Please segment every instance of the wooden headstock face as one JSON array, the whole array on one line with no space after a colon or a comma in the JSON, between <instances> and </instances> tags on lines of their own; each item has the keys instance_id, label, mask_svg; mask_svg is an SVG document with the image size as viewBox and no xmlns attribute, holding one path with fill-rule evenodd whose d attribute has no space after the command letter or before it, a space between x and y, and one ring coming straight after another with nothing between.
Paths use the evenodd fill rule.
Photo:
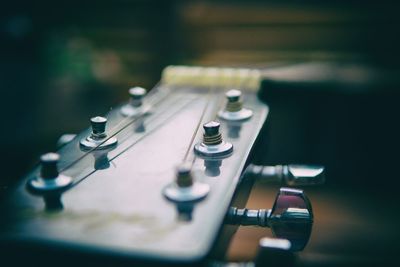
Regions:
<instances>
[{"instance_id":1,"label":"wooden headstock face","mask_svg":"<svg viewBox=\"0 0 400 267\"><path fill-rule=\"evenodd\" d=\"M40 165L29 173L7 202L7 215L1 235L2 239L22 244L27 243L42 246L59 247L99 254L108 254L136 260L147 260L170 263L202 262L211 250L228 210L236 189L240 183L240 177L261 129L267 117L268 107L259 101L254 91L242 86L241 90L244 107L253 113L245 120L227 120L218 118L218 112L225 109L226 102L225 93L231 86L212 86L205 84L185 85L181 83L162 83L143 98L142 103L135 102L142 110L136 114L124 114L123 110L130 103L114 108L107 116L106 135L117 140L107 147L99 148L108 141L99 142L93 147L84 147L92 131L88 128L56 152L61 156L58 165L59 173L72 178L72 184L59 192L60 203L45 205L41 193L32 194L32 183L40 174ZM184 162L190 164L193 181L208 185L209 191L196 201L176 201L165 194L166 187L176 182L176 166ZM218 120L223 141L233 145L233 151L215 156L201 155L194 150L195 145L203 143L204 123Z\"/></svg>"}]
</instances>

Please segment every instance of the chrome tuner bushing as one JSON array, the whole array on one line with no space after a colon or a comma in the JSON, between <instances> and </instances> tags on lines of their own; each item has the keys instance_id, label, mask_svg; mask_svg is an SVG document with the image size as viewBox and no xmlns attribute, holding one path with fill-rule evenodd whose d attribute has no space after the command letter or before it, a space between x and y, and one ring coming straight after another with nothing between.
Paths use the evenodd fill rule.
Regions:
<instances>
[{"instance_id":1,"label":"chrome tuner bushing","mask_svg":"<svg viewBox=\"0 0 400 267\"><path fill-rule=\"evenodd\" d=\"M240 121L248 119L252 116L253 112L249 109L243 108L243 104L240 98L241 98L241 91L234 89L233 90L229 90L226 94L227 102L225 109L218 112L218 116L222 119L230 121Z\"/></svg>"},{"instance_id":2,"label":"chrome tuner bushing","mask_svg":"<svg viewBox=\"0 0 400 267\"><path fill-rule=\"evenodd\" d=\"M130 117L131 116L135 116L142 113L143 111L143 98L146 94L146 89L145 89L141 87L134 87L129 89L130 100L129 103L121 107L121 114L124 116Z\"/></svg>"},{"instance_id":3,"label":"chrome tuner bushing","mask_svg":"<svg viewBox=\"0 0 400 267\"><path fill-rule=\"evenodd\" d=\"M106 128L107 119L103 117L98 116L90 119L91 124L92 128L92 133L87 137L81 140L80 143L81 147L88 150L96 148L97 149L104 149L109 148L117 144L117 138L115 137L108 138L105 130Z\"/></svg>"},{"instance_id":4,"label":"chrome tuner bushing","mask_svg":"<svg viewBox=\"0 0 400 267\"><path fill-rule=\"evenodd\" d=\"M223 140L220 131L219 133L220 123L215 121L211 121L204 124L203 127L204 128L203 141L198 143L194 146L195 153L203 157L222 157L227 156L231 154L233 150L233 145L230 143Z\"/></svg>"},{"instance_id":5,"label":"chrome tuner bushing","mask_svg":"<svg viewBox=\"0 0 400 267\"><path fill-rule=\"evenodd\" d=\"M183 164L177 167L176 180L170 184L165 187L163 193L166 198L172 201L178 202L182 202L197 201L202 199L206 197L210 190L210 186L208 184L202 183L193 179L193 177L190 164Z\"/></svg>"}]
</instances>

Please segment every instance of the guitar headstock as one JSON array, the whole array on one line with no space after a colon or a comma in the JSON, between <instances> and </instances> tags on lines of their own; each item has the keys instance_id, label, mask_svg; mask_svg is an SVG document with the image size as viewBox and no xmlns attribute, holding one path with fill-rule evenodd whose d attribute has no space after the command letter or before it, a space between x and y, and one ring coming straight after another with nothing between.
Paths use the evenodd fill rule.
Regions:
<instances>
[{"instance_id":1,"label":"guitar headstock","mask_svg":"<svg viewBox=\"0 0 400 267\"><path fill-rule=\"evenodd\" d=\"M251 187L254 180L241 175L252 160L253 149L263 137L261 132L268 115L268 107L258 99L256 94L262 76L258 70L245 69L168 67L164 72L161 82L146 95L146 89L136 87L129 90L130 101L113 109L108 115L94 117L87 121L92 126L74 137L69 136L60 141L60 147L57 153L43 154L40 164L29 173L7 202L7 215L1 235L3 241L25 244L33 244L37 248L56 247L96 254L107 254L135 261L174 263L204 262L215 244L219 233L232 204L240 203L235 201L235 194L244 182ZM282 221L294 220L297 226L300 221L312 226L312 213L310 203L303 207L280 207L288 204L281 199L291 194L300 199L305 199L302 192L286 190L280 192L272 211L263 213L264 218L273 229L281 237Z\"/></svg>"}]
</instances>

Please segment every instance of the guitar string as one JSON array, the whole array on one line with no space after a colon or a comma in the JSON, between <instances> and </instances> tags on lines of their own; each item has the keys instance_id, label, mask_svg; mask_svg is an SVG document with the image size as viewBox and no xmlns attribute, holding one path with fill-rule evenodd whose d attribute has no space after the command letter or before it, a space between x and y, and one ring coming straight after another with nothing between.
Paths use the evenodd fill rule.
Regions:
<instances>
[{"instance_id":1,"label":"guitar string","mask_svg":"<svg viewBox=\"0 0 400 267\"><path fill-rule=\"evenodd\" d=\"M127 147L125 148L117 154L112 157L107 161L111 162L118 157L124 153L135 145L140 141L156 130L163 126L162 124L161 124L147 132L147 134L145 135L140 136L140 137ZM77 179L74 181L72 186L74 186L78 184L85 179L97 171L97 169L93 169L93 170L84 176L79 179ZM193 99L174 112L168 118L168 119L172 117L176 114L194 101ZM148 122L152 122L154 120L152 120ZM175 101L178 102L179 100Z\"/></svg>"},{"instance_id":2,"label":"guitar string","mask_svg":"<svg viewBox=\"0 0 400 267\"><path fill-rule=\"evenodd\" d=\"M208 100L202 112L202 114L199 120L195 130L193 134L189 145L184 157L183 162L187 161L187 158L191 149L192 149L194 140L198 133L201 123L202 122L209 105L212 94L210 92L215 91L216 87L214 86L210 86L208 94ZM216 120L218 116L218 111L223 108L223 98L220 93L217 97L219 98L215 107L216 111L210 112L215 115L212 116L213 120ZM243 79L238 86L237 86L239 90L241 89L245 89L244 83L245 84L249 79L250 81L250 77L246 78L248 79ZM190 161L192 168L194 164L197 158L197 156L195 153L191 162ZM226 89L232 88L236 88L233 81L232 84L228 85Z\"/></svg>"},{"instance_id":3,"label":"guitar string","mask_svg":"<svg viewBox=\"0 0 400 267\"><path fill-rule=\"evenodd\" d=\"M238 86L235 86L235 84L232 80L232 83L227 85L225 89L225 90L234 89L235 87L239 89L245 89L245 83L251 79L251 77L246 78L248 79L243 79L239 84ZM220 94L218 103L215 108L217 110L210 113L214 114L213 118L214 121L217 120L218 116L218 111L223 109L224 108L223 105L224 99ZM193 158L192 165L193 166L197 158L197 156L196 154Z\"/></svg>"},{"instance_id":4,"label":"guitar string","mask_svg":"<svg viewBox=\"0 0 400 267\"><path fill-rule=\"evenodd\" d=\"M115 132L107 136L104 141L100 142L99 144L92 148L88 150L82 155L60 170L60 172L64 172L72 167L86 157L92 152L97 149L103 144L131 125L138 120L142 118L143 118L146 113L146 110L139 114L139 115L132 118L130 117L126 118L121 121L116 125L112 131L116 131ZM160 103L163 99L162 95L152 103L149 103L149 107L151 107ZM159 82L149 91L158 91L157 89L159 88L160 82ZM116 130L113 130L116 128L125 123L126 122L128 123L124 125L120 128ZM153 95L155 94L154 92Z\"/></svg>"},{"instance_id":5,"label":"guitar string","mask_svg":"<svg viewBox=\"0 0 400 267\"><path fill-rule=\"evenodd\" d=\"M188 156L189 156L190 151L196 136L197 136L197 134L206 112L210 103L211 95L211 87L210 87L207 94L207 100L205 105L202 111L202 113L199 119L192 136L188 147L184 156L183 161L184 162L186 161Z\"/></svg>"},{"instance_id":6,"label":"guitar string","mask_svg":"<svg viewBox=\"0 0 400 267\"><path fill-rule=\"evenodd\" d=\"M193 144L200 128L200 126L203 120L210 103L211 97L216 88L216 86L210 85L209 88L207 96L207 100L208 99L204 107L201 115L195 128L195 130L193 134L189 144L186 151L185 155L182 162L186 162L190 152L193 146ZM193 154L193 158L191 162L190 161L191 168L192 168L194 164L197 157L197 155L195 154ZM218 79L218 75L216 75L215 78L216 82Z\"/></svg>"},{"instance_id":7,"label":"guitar string","mask_svg":"<svg viewBox=\"0 0 400 267\"><path fill-rule=\"evenodd\" d=\"M99 147L110 139L114 137L128 127L138 120L144 117L146 113L146 109L141 114L132 118L129 117L121 121L116 125L112 131L116 128L128 121L125 125L118 129L112 134L108 135L106 139L98 144L98 145L88 150L82 155L60 170L60 172L64 172L72 167L90 154L90 153L99 148ZM208 100L203 110L199 120L196 126L196 129L193 134L189 145L184 157L183 161L186 161L196 136L200 127L202 121L208 108L212 94L216 87L214 86L210 86L207 96ZM149 94L154 95L158 92L160 87L161 81L160 81L151 89ZM160 103L163 99L163 95L162 95L152 103L149 103L149 107L152 107ZM192 166L194 163L197 155L195 155L192 162ZM215 120L217 116L217 112L215 112L214 119ZM220 106L221 102L216 106ZM163 92L166 92L165 88ZM222 100L219 101L222 102Z\"/></svg>"}]
</instances>

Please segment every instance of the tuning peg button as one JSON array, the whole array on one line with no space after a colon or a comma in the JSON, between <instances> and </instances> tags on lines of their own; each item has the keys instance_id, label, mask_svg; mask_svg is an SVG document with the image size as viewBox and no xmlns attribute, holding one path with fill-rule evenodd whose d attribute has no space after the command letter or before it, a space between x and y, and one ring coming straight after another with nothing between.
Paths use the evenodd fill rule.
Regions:
<instances>
[{"instance_id":1,"label":"tuning peg button","mask_svg":"<svg viewBox=\"0 0 400 267\"><path fill-rule=\"evenodd\" d=\"M204 137L211 137L216 136L220 137L221 135L219 131L220 125L220 123L215 121L211 121L209 122L204 124L203 126L205 133L204 132ZM218 143L220 143L219 141Z\"/></svg>"},{"instance_id":2,"label":"tuning peg button","mask_svg":"<svg viewBox=\"0 0 400 267\"><path fill-rule=\"evenodd\" d=\"M104 149L109 148L117 144L117 138L115 137L107 138L106 130L106 126L107 120L105 117L97 116L90 119L92 130L91 134L87 137L81 140L80 143L82 149L90 150L91 149Z\"/></svg>"},{"instance_id":3,"label":"tuning peg button","mask_svg":"<svg viewBox=\"0 0 400 267\"><path fill-rule=\"evenodd\" d=\"M249 109L243 108L243 104L241 100L241 91L239 90L234 89L227 91L225 95L227 100L227 105L226 103L225 109L221 110L218 112L218 116L222 119L229 121L240 121L248 119L252 116L253 112Z\"/></svg>"},{"instance_id":4,"label":"tuning peg button","mask_svg":"<svg viewBox=\"0 0 400 267\"><path fill-rule=\"evenodd\" d=\"M146 89L145 89L141 87L134 87L129 89L129 94L131 98L131 102L132 106L136 106L137 107L142 105L142 100L143 98L146 94Z\"/></svg>"},{"instance_id":5,"label":"tuning peg button","mask_svg":"<svg viewBox=\"0 0 400 267\"><path fill-rule=\"evenodd\" d=\"M142 111L143 105L143 99L147 92L145 88L139 87L134 87L129 89L130 101L129 103L121 107L121 114L125 116L135 116L141 113L143 110Z\"/></svg>"},{"instance_id":6,"label":"tuning peg button","mask_svg":"<svg viewBox=\"0 0 400 267\"><path fill-rule=\"evenodd\" d=\"M266 166L262 166L250 164L245 171L245 175L248 176L254 177L262 182L276 182L283 183L290 186L300 186L317 185L325 183L325 167L318 165L306 165L292 164L286 165Z\"/></svg>"},{"instance_id":7,"label":"tuning peg button","mask_svg":"<svg viewBox=\"0 0 400 267\"><path fill-rule=\"evenodd\" d=\"M60 148L69 143L76 137L76 134L63 134L63 135L58 138L60 139L58 139L56 144L57 148Z\"/></svg>"},{"instance_id":8,"label":"tuning peg button","mask_svg":"<svg viewBox=\"0 0 400 267\"><path fill-rule=\"evenodd\" d=\"M233 89L231 90L230 90L225 94L228 101L228 103L238 103L240 100L241 95L241 91ZM239 109L231 109L231 111L237 111L241 109L241 106L239 106ZM228 110L228 107L227 108Z\"/></svg>"},{"instance_id":9,"label":"tuning peg button","mask_svg":"<svg viewBox=\"0 0 400 267\"><path fill-rule=\"evenodd\" d=\"M204 124L203 127L204 128L203 141L195 145L194 149L196 154L205 157L223 157L228 156L232 153L233 149L233 144L224 141L220 132L219 133L220 123L216 121L211 121Z\"/></svg>"},{"instance_id":10,"label":"tuning peg button","mask_svg":"<svg viewBox=\"0 0 400 267\"><path fill-rule=\"evenodd\" d=\"M107 120L106 118L99 116L97 116L92 118L91 117L90 121L92 129L92 135L97 138L102 138L106 135L105 132L105 131Z\"/></svg>"},{"instance_id":11,"label":"tuning peg button","mask_svg":"<svg viewBox=\"0 0 400 267\"><path fill-rule=\"evenodd\" d=\"M58 154L54 153L49 153L45 154L40 157L41 167L40 177L44 179L55 179L59 174L57 165L60 158Z\"/></svg>"},{"instance_id":12,"label":"tuning peg button","mask_svg":"<svg viewBox=\"0 0 400 267\"><path fill-rule=\"evenodd\" d=\"M206 197L210 190L210 185L194 180L194 178L191 169L191 164L185 163L178 166L176 170L176 180L165 187L163 193L166 198L172 201L177 202L184 202L197 201L202 199Z\"/></svg>"}]
</instances>

